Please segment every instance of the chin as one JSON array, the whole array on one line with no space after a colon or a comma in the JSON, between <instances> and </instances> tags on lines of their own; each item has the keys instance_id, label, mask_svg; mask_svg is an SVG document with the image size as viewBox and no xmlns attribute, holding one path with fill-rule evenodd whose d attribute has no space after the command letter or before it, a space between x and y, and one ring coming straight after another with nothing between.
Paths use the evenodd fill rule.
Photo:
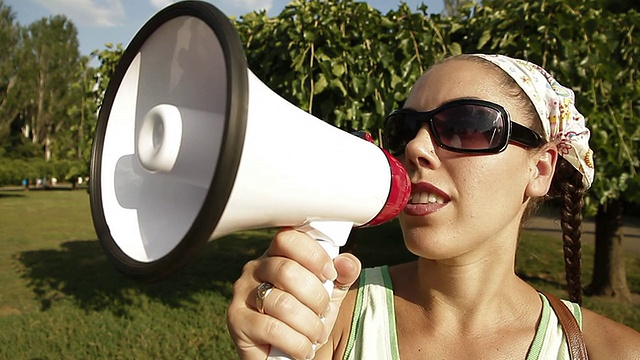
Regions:
<instances>
[{"instance_id":1,"label":"chin","mask_svg":"<svg viewBox=\"0 0 640 360\"><path fill-rule=\"evenodd\" d=\"M440 260L449 259L458 256L461 252L458 246L455 246L455 242L451 241L455 236L452 234L438 234L429 228L421 227L407 229L403 228L403 237L406 248L413 254L422 258L434 260Z\"/></svg>"}]
</instances>

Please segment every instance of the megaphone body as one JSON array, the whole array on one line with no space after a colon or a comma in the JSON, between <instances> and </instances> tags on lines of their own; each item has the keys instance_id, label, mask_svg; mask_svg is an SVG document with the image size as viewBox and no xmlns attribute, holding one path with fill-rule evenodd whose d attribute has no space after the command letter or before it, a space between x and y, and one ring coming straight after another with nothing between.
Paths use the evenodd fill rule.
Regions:
<instances>
[{"instance_id":1,"label":"megaphone body","mask_svg":"<svg viewBox=\"0 0 640 360\"><path fill-rule=\"evenodd\" d=\"M392 219L405 207L410 191L408 176L397 160L371 142L333 127L291 104L273 92L248 69L239 38L229 20L211 4L196 1L174 3L157 13L138 32L125 51L108 86L98 120L91 163L90 201L94 225L103 248L113 264L126 275L146 280L157 280L174 273L209 241L240 230L286 226L297 227L328 243L327 249L334 257L354 226L376 225Z\"/></svg>"}]
</instances>

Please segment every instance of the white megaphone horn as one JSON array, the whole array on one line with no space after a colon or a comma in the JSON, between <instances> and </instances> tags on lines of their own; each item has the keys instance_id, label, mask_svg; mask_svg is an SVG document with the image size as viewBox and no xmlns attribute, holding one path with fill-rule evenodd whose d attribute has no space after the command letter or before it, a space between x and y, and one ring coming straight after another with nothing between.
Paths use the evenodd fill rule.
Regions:
<instances>
[{"instance_id":1,"label":"white megaphone horn","mask_svg":"<svg viewBox=\"0 0 640 360\"><path fill-rule=\"evenodd\" d=\"M314 117L278 96L248 70L240 38L229 19L211 4L199 1L183 1L166 7L145 23L124 52L107 88L97 124L91 162L90 200L93 222L99 239L111 262L124 274L144 280L157 280L174 273L210 240L244 229L292 226L302 229L320 241L333 258L353 227L376 225L392 219L403 209L409 199L410 183L405 170L397 160L371 142L338 129ZM328 282L324 287L330 292L334 285Z\"/></svg>"}]
</instances>

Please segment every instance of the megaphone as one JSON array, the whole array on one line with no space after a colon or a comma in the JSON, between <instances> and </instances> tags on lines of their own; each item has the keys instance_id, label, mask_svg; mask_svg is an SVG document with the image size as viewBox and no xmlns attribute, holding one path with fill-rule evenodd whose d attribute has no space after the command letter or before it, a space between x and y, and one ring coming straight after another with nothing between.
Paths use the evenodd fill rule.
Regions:
<instances>
[{"instance_id":1,"label":"megaphone","mask_svg":"<svg viewBox=\"0 0 640 360\"><path fill-rule=\"evenodd\" d=\"M166 7L145 23L125 50L109 83L99 115L91 161L90 202L94 227L107 256L120 271L135 278L154 281L169 276L181 267L209 241L240 230L287 226L299 227L328 245L327 249L334 257L353 227L376 225L394 218L405 206L410 192L410 184L405 170L397 160L373 143L321 121L275 94L248 69L240 38L229 19L210 3L185 0Z\"/></svg>"}]
</instances>

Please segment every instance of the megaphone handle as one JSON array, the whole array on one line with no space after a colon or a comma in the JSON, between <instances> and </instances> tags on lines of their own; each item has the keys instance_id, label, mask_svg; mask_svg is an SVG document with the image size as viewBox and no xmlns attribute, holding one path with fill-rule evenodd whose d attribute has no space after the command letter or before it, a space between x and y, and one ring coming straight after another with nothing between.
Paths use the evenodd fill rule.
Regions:
<instances>
[{"instance_id":1,"label":"megaphone handle","mask_svg":"<svg viewBox=\"0 0 640 360\"><path fill-rule=\"evenodd\" d=\"M322 247L333 260L337 255L338 257L340 246L346 244L346 242L354 223L346 222L315 221L297 228L305 232L317 240ZM289 360L292 358L277 348L272 347L267 360ZM332 296L334 287L333 281L328 280L322 283L330 298ZM328 226L332 231L323 231Z\"/></svg>"},{"instance_id":2,"label":"megaphone handle","mask_svg":"<svg viewBox=\"0 0 640 360\"><path fill-rule=\"evenodd\" d=\"M340 246L334 245L332 242L323 240L317 240L318 242L332 259L333 259L339 255ZM331 298L334 288L334 284L332 280L328 280L323 283L323 285L329 296Z\"/></svg>"}]
</instances>

